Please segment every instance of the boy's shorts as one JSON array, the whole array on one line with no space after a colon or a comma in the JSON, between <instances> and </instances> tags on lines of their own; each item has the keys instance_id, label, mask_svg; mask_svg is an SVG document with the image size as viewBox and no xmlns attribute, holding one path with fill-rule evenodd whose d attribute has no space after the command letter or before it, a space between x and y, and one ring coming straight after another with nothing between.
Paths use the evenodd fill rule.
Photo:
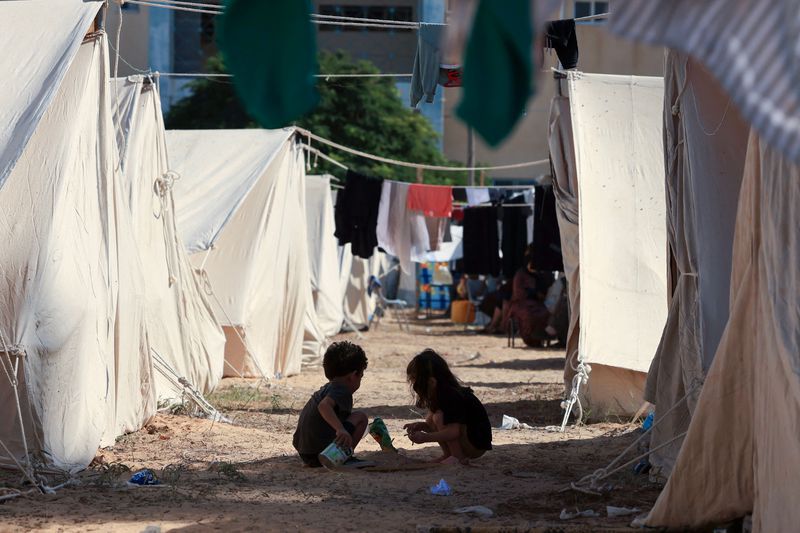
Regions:
<instances>
[{"instance_id":1,"label":"boy's shorts","mask_svg":"<svg viewBox=\"0 0 800 533\"><path fill-rule=\"evenodd\" d=\"M319 454L307 453L299 453L300 457L304 464L309 467L316 468L322 467L318 457ZM349 421L346 420L342 422L345 429L352 436L355 431L355 426Z\"/></svg>"}]
</instances>

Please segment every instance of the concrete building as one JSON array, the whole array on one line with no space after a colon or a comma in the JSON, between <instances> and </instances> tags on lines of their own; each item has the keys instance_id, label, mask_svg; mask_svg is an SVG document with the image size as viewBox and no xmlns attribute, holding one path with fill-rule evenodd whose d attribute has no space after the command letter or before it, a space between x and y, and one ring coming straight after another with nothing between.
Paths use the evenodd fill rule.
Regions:
<instances>
[{"instance_id":1,"label":"concrete building","mask_svg":"<svg viewBox=\"0 0 800 533\"><path fill-rule=\"evenodd\" d=\"M514 131L499 148L491 149L476 136L475 147L475 159L477 163L495 166L549 158L548 137L547 132L551 100L558 86L550 69L559 67L556 55L545 50L543 62L536 80L536 95L529 100L526 113L517 125ZM664 49L626 41L616 37L606 30L604 21L576 24L579 52L578 71L609 74L663 76ZM444 91L444 152L447 158L467 163L467 129L455 113L460 97L461 89L451 88ZM498 180L528 180L550 172L549 165L501 171L487 172L487 178ZM565 2L564 18L590 15L607 12L608 2ZM561 82L562 89L566 92L566 82Z\"/></svg>"}]
</instances>

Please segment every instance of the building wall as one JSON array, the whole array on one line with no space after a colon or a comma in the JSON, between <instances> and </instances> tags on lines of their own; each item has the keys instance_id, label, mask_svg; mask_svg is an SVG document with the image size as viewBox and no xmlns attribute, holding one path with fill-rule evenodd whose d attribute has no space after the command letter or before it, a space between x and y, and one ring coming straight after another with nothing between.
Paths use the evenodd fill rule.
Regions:
<instances>
[{"instance_id":1,"label":"building wall","mask_svg":"<svg viewBox=\"0 0 800 533\"><path fill-rule=\"evenodd\" d=\"M410 73L416 49L416 31L358 27L330 26L316 25L319 49L331 51L344 50L355 59L364 59L372 62L384 73ZM420 20L419 4L418 0L314 0L314 11L320 13L323 8L339 8L343 10L350 8L403 8L410 11L410 21ZM354 15L363 18L367 13ZM339 16L353 16L343 12Z\"/></svg>"},{"instance_id":2,"label":"building wall","mask_svg":"<svg viewBox=\"0 0 800 533\"><path fill-rule=\"evenodd\" d=\"M527 110L514 131L498 149L491 149L476 136L476 162L488 165L501 165L548 158L547 133L550 103L556 89L556 83L549 68L557 66L557 57L545 50L544 63L536 82L536 95L528 101ZM663 48L645 46L620 39L610 34L603 24L578 24L577 29L579 52L578 70L591 73L663 76ZM460 99L460 88L444 89L444 153L450 159L466 163L467 149L467 129L454 112ZM488 177L502 179L526 179L549 173L549 166L546 164L534 167L486 173ZM562 87L566 92L566 84L562 82Z\"/></svg>"},{"instance_id":3,"label":"building wall","mask_svg":"<svg viewBox=\"0 0 800 533\"><path fill-rule=\"evenodd\" d=\"M120 59L118 72L121 77L135 74L139 71L147 71L150 65L149 56L149 39L150 9L146 6L127 4L122 8L123 22L119 48L121 56L124 60ZM111 47L116 47L116 39L119 22L119 11L115 3L111 3L108 10L106 24L106 29ZM114 48L110 48L112 67L115 57Z\"/></svg>"}]
</instances>

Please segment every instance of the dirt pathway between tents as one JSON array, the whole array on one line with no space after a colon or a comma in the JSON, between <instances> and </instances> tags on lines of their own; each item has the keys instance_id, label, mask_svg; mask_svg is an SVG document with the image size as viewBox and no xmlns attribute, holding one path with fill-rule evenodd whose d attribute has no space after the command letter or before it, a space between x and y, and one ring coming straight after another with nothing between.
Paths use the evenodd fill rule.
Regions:
<instances>
[{"instance_id":1,"label":"dirt pathway between tents","mask_svg":"<svg viewBox=\"0 0 800 533\"><path fill-rule=\"evenodd\" d=\"M438 467L407 471L335 473L301 467L290 444L298 412L310 393L325 381L320 368L308 368L300 375L254 388L255 382L226 380L211 400L235 421L232 425L178 415L159 415L147 428L121 438L113 448L100 451L100 458L112 468L95 468L85 473L79 486L62 490L56 495L16 499L0 506L0 530L103 531L183 530L414 531L420 526L462 526L546 530L546 526L559 526L565 531L589 531L625 527L631 518L606 519L605 505L648 508L656 498L659 489L628 470L612 478L615 488L608 496L590 496L561 489L582 476L606 464L636 437L636 427L611 420L557 433L545 429L559 423L563 352L506 347L505 338L473 334L442 320L424 320L412 325L412 334L400 332L394 324L385 324L361 341L371 361L361 389L355 396L356 407L384 419L405 457L422 460L436 456L435 445L412 446L401 434L401 425L416 418L403 372L410 357L427 346L444 353L459 377L473 387L487 407L493 426L498 426L504 413L536 427L532 430L494 431L494 450L470 467ZM157 470L170 485L162 487L128 489L118 482L130 476L122 470L146 468ZM377 444L368 437L358 452L359 457L395 466L398 460L380 452ZM559 521L562 508L598 510L603 518ZM496 515L487 519L453 513L455 508L475 505L488 506ZM453 496L432 496L427 489L443 477L453 489ZM353 340L353 333L339 336Z\"/></svg>"}]
</instances>

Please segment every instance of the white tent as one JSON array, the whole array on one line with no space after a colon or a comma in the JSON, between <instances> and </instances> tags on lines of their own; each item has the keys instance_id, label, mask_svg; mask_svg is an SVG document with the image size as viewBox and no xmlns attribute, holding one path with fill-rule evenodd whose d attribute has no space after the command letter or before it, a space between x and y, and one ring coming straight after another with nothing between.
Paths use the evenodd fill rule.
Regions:
<instances>
[{"instance_id":1,"label":"white tent","mask_svg":"<svg viewBox=\"0 0 800 533\"><path fill-rule=\"evenodd\" d=\"M112 95L118 103L113 117L117 120L124 195L131 214L137 255L144 265L144 281L146 300L146 324L150 348L154 359L158 397L160 401L175 399L183 392L182 378L201 393L210 393L223 375L225 337L213 313L201 281L191 265L176 230L172 193L174 174L168 171L166 142L159 97L155 85L140 76L111 80Z\"/></svg>"},{"instance_id":2,"label":"white tent","mask_svg":"<svg viewBox=\"0 0 800 533\"><path fill-rule=\"evenodd\" d=\"M668 95L663 107L680 113L678 129L696 130L678 142L674 151L691 150L697 159L711 158L709 174L697 174L698 187L710 189L734 177L714 174L725 167L714 160L725 156L740 160L742 149L732 112L738 111L751 127L737 208L730 275L729 316L686 430L672 425L673 438L685 438L666 486L645 521L648 526L676 529L702 529L752 514L752 532L796 531L800 514L795 498L800 488L800 439L800 264L800 110L796 79L800 38L796 1L716 0L629 0L615 3L610 27L624 36L667 47L690 55L692 64L702 64L715 79L713 84L695 77L697 70L668 63L667 76L681 81ZM687 352L690 357L667 369L685 376L683 364L698 366L698 354L705 357L706 344ZM701 263L699 295L703 304L703 267ZM717 143L726 150L718 154Z\"/></svg>"},{"instance_id":3,"label":"white tent","mask_svg":"<svg viewBox=\"0 0 800 533\"><path fill-rule=\"evenodd\" d=\"M0 382L0 462L29 468L31 455L54 467L73 470L85 467L95 455L98 446L111 444L119 433L139 428L154 412L155 400L143 321L139 264L128 255L131 233L119 186L108 83L108 51L104 34L97 34L79 44L100 3L32 1L0 4L0 19L20 21L1 35L11 81L0 90L0 113L14 117L3 125L2 166L5 178L0 191L0 227L4 228L6 246L0 257L0 330L2 371ZM47 51L42 43L52 43Z\"/></svg>"},{"instance_id":4,"label":"white tent","mask_svg":"<svg viewBox=\"0 0 800 533\"><path fill-rule=\"evenodd\" d=\"M333 204L330 184L332 177L328 175L314 176L308 175L306 179L306 208L311 278L315 307L319 325L325 335L333 336L341 330L344 318L342 285L340 282L338 249L334 232L335 228Z\"/></svg>"},{"instance_id":5,"label":"white tent","mask_svg":"<svg viewBox=\"0 0 800 533\"><path fill-rule=\"evenodd\" d=\"M349 243L339 248L339 261L340 285L344 298L344 308L345 324L349 327L354 327L361 329L369 327L371 318L376 306L375 297L369 294L368 289L370 276L380 277L388 268L388 260L384 254L375 250L371 258L367 259L353 256Z\"/></svg>"},{"instance_id":6,"label":"white tent","mask_svg":"<svg viewBox=\"0 0 800 533\"><path fill-rule=\"evenodd\" d=\"M659 78L603 75L570 72L568 76L570 118L573 134L578 191L579 224L578 229L580 304L578 355L579 369L585 369L584 363L592 363L588 383L582 391L593 414L633 414L641 405L645 377L659 341L667 313L665 196L660 104L663 98L663 80Z\"/></svg>"},{"instance_id":7,"label":"white tent","mask_svg":"<svg viewBox=\"0 0 800 533\"><path fill-rule=\"evenodd\" d=\"M302 150L294 141L294 129L272 130L213 130L167 131L170 166L181 176L174 183L177 225L192 262L208 279L215 313L222 324L227 338L225 353L227 375L266 377L295 374L300 371L304 333L309 328L317 328L311 291L305 208L305 171Z\"/></svg>"}]
</instances>

